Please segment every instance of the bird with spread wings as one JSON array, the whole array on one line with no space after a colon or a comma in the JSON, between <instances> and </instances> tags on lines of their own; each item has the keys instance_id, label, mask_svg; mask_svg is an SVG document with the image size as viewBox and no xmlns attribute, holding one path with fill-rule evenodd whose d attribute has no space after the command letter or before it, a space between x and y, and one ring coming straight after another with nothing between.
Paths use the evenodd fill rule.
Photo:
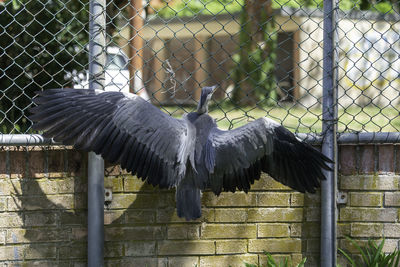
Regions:
<instances>
[{"instance_id":1,"label":"bird with spread wings","mask_svg":"<svg viewBox=\"0 0 400 267\"><path fill-rule=\"evenodd\" d=\"M176 119L163 112L137 95L118 92L109 92L93 90L61 89L51 89L39 92L34 101L37 105L29 110L34 114L29 117L34 122L33 129L43 131L44 136L85 151L93 151L112 163L119 163L122 168L153 185L162 188L176 187L176 204L178 216L191 220L201 217L201 190L210 189L217 195L224 191L242 190L247 192L254 181L260 179L261 172L267 173L274 179L291 188L301 192L314 192L320 185L320 181L324 179L323 169L330 170L329 165L332 161L310 145L297 139L295 135L273 120L263 117L237 128L225 131L218 128L213 118L208 115L208 104L217 86L203 88L196 112L187 113L180 119Z\"/></svg>"}]
</instances>

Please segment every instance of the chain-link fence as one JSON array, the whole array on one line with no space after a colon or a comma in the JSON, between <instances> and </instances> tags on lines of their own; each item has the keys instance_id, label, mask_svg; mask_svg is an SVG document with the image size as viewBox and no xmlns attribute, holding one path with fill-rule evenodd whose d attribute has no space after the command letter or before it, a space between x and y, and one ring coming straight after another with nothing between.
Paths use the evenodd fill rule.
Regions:
<instances>
[{"instance_id":1,"label":"chain-link fence","mask_svg":"<svg viewBox=\"0 0 400 267\"><path fill-rule=\"evenodd\" d=\"M215 0L178 0L172 1L156 0L144 1L136 0L126 1L106 1L106 41L105 89L135 92L175 117L193 110L202 86L215 84L219 86L210 111L222 128L232 128L258 117L267 116L277 120L294 132L320 133L322 128L323 22L322 1L296 0L291 1ZM4 134L32 133L28 108L32 106L35 91L58 87L88 88L89 0L49 1L8 0L0 2L0 55L0 131ZM342 0L334 11L336 15L336 72L339 132L377 131L396 132L400 130L398 105L400 101L399 92L400 49L399 34L399 5L397 1Z\"/></svg>"}]
</instances>

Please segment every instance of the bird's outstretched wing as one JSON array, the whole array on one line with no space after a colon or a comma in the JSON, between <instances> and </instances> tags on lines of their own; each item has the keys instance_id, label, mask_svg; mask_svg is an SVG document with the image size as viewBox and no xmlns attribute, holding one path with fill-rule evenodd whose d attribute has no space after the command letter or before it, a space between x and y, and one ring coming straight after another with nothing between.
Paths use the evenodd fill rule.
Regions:
<instances>
[{"instance_id":1,"label":"bird's outstretched wing","mask_svg":"<svg viewBox=\"0 0 400 267\"><path fill-rule=\"evenodd\" d=\"M147 178L149 183L163 187L170 187L176 185L184 174L189 149L187 140L190 133L190 127L185 121L172 118L138 96L119 92L108 92L88 90L66 89L50 89L38 93L39 97L33 101L38 105L29 110L34 114L29 118L34 122L33 129L44 131L44 136L67 145L72 145L76 148L101 154L107 161L120 163L121 167L144 179Z\"/></svg>"},{"instance_id":2,"label":"bird's outstretched wing","mask_svg":"<svg viewBox=\"0 0 400 267\"><path fill-rule=\"evenodd\" d=\"M230 191L234 192L236 188L247 192L255 179L259 179L261 171L268 173L273 178L281 183L301 192L315 192L315 190L320 184L320 180L325 178L321 169L330 169L327 163L333 162L310 145L297 139L292 133L276 122L267 118L260 118L241 127L229 131L225 131L215 128L210 134L206 148L206 153L205 164L210 173L208 183L214 193L218 194L222 191Z\"/></svg>"}]
</instances>

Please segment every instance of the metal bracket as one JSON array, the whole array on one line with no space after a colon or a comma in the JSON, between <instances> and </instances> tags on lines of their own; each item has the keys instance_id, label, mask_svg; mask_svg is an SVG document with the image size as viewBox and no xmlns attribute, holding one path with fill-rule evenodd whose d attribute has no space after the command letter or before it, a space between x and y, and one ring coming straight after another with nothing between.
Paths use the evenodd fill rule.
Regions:
<instances>
[{"instance_id":1,"label":"metal bracket","mask_svg":"<svg viewBox=\"0 0 400 267\"><path fill-rule=\"evenodd\" d=\"M112 200L112 188L105 188L104 193L104 204L107 209L110 204L111 204Z\"/></svg>"},{"instance_id":2,"label":"metal bracket","mask_svg":"<svg viewBox=\"0 0 400 267\"><path fill-rule=\"evenodd\" d=\"M338 192L337 195L337 201L336 199L337 204L347 204L348 200L348 196L347 192Z\"/></svg>"}]
</instances>

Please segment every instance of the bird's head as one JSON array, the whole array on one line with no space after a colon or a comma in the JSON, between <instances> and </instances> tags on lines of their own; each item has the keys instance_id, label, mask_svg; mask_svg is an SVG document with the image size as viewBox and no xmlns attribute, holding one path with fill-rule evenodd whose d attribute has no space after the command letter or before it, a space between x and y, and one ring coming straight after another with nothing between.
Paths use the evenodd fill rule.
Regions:
<instances>
[{"instance_id":1,"label":"bird's head","mask_svg":"<svg viewBox=\"0 0 400 267\"><path fill-rule=\"evenodd\" d=\"M201 96L198 105L197 109L197 113L201 114L209 112L208 111L208 104L211 98L217 87L217 85L213 85L215 86L207 87L203 87L201 91Z\"/></svg>"}]
</instances>

